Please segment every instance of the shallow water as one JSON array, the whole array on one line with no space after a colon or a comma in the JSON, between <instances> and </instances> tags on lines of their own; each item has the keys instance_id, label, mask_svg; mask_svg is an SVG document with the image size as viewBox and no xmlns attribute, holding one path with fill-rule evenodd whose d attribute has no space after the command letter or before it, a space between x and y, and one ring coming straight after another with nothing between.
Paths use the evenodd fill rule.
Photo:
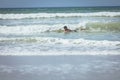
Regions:
<instances>
[{"instance_id":1,"label":"shallow water","mask_svg":"<svg viewBox=\"0 0 120 80\"><path fill-rule=\"evenodd\" d=\"M92 80L119 80L120 78L120 56L85 56L81 56L75 55L77 56L18 56L0 56L0 78L3 80L11 80L9 79L16 80L22 80L20 79L27 80L41 80L39 79L46 80L69 80L67 79L72 80Z\"/></svg>"}]
</instances>

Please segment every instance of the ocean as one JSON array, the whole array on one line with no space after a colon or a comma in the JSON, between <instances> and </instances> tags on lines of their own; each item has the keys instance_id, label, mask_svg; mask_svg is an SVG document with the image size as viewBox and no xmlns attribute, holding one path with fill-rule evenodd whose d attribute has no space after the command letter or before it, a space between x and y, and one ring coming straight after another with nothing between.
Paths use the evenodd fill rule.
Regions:
<instances>
[{"instance_id":1,"label":"ocean","mask_svg":"<svg viewBox=\"0 0 120 80\"><path fill-rule=\"evenodd\" d=\"M26 8L1 8L0 11L0 78L3 80L10 80L8 79L15 80L41 80L39 79L46 80L90 80L88 79L95 80L119 80L120 70L120 61L119 57L120 53L120 7L118 6L110 7L60 7ZM67 26L70 30L76 30L76 32L64 33L63 26ZM16 73L16 77L12 77L15 75Z\"/></svg>"},{"instance_id":2,"label":"ocean","mask_svg":"<svg viewBox=\"0 0 120 80\"><path fill-rule=\"evenodd\" d=\"M107 55L114 55L119 54L120 50L120 7L73 7L63 8L65 7L59 8L60 7L56 8L17 8L9 9L11 8L0 9L0 55L100 55L98 54ZM67 27L74 30L78 30L76 32L65 34L63 31L63 26L69 26ZM85 29L86 30L81 30L81 29Z\"/></svg>"}]
</instances>

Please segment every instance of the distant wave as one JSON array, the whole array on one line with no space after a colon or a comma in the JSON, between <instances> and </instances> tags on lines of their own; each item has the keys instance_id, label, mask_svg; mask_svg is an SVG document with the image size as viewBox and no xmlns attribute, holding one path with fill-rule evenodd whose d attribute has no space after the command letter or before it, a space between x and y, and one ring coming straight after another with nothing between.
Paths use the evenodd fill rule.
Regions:
<instances>
[{"instance_id":1,"label":"distant wave","mask_svg":"<svg viewBox=\"0 0 120 80\"><path fill-rule=\"evenodd\" d=\"M92 13L35 13L21 14L23 13L19 14L13 14L15 13L11 14L13 13L7 14L0 14L0 19L20 19L33 18L31 19L38 18L48 18L61 17L83 17L87 16L85 17L89 16L90 18L90 16L97 17L120 17L120 12L94 12Z\"/></svg>"},{"instance_id":2,"label":"distant wave","mask_svg":"<svg viewBox=\"0 0 120 80\"><path fill-rule=\"evenodd\" d=\"M11 35L9 34L20 35L27 35L34 34L38 34L46 32L63 32L63 26L67 25L70 29L77 30L77 32L81 32L82 29L85 29L82 31L93 32L110 32L108 31L113 32L120 32L120 23L118 22L82 22L78 24L62 24L46 25L40 25L42 24L38 25L25 25L9 26L0 26L0 34Z\"/></svg>"}]
</instances>

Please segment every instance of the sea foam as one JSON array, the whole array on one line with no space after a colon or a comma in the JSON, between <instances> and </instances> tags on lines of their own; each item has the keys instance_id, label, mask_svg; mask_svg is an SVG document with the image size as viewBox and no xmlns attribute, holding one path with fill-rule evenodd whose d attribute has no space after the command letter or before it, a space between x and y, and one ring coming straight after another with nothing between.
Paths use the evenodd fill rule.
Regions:
<instances>
[{"instance_id":1,"label":"sea foam","mask_svg":"<svg viewBox=\"0 0 120 80\"><path fill-rule=\"evenodd\" d=\"M76 39L66 39L58 38L44 37L46 38L40 37L32 37L30 38L1 38L0 40L0 44L4 44L4 47L0 46L0 55L19 55L17 56L24 55L45 55L43 56L50 55L119 55L120 53L119 54L120 48L119 50L120 46L120 41L112 41L104 40L100 41L94 40ZM10 45L7 44L12 44Z\"/></svg>"},{"instance_id":2,"label":"sea foam","mask_svg":"<svg viewBox=\"0 0 120 80\"><path fill-rule=\"evenodd\" d=\"M73 30L77 30L77 32L80 32L82 28L83 29L85 30L83 31L95 32L99 32L103 31L107 32L111 31L109 32L120 32L120 25L119 27L120 23L118 22L99 22L91 21L87 21L85 22L81 22L77 24L58 24L48 25L50 24L46 25L48 24L42 25L43 24L35 25L17 25L11 26L3 25L5 26L0 26L0 34L11 35L9 34L20 35L26 35L35 34L39 34L45 32L63 32L63 26L65 26L65 25L69 27L69 28Z\"/></svg>"}]
</instances>

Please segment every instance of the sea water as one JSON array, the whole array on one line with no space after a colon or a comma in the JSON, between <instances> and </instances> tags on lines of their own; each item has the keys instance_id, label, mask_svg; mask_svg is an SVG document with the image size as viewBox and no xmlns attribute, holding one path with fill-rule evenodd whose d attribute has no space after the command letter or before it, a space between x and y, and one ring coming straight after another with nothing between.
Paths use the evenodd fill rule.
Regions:
<instances>
[{"instance_id":1,"label":"sea water","mask_svg":"<svg viewBox=\"0 0 120 80\"><path fill-rule=\"evenodd\" d=\"M59 8L60 7L56 8L12 8L14 9L6 8L0 9L0 55L100 55L98 54L107 55L113 55L120 54L120 7L63 7ZM73 30L77 30L77 32L65 33L64 34L63 27L64 26L69 26L67 27Z\"/></svg>"},{"instance_id":2,"label":"sea water","mask_svg":"<svg viewBox=\"0 0 120 80\"><path fill-rule=\"evenodd\" d=\"M3 56L1 57L0 55L0 79L3 80L102 80L119 80L120 78L120 56L100 56L86 55L82 55L72 56L74 55L68 56L68 55L66 56L28 56Z\"/></svg>"},{"instance_id":3,"label":"sea water","mask_svg":"<svg viewBox=\"0 0 120 80\"><path fill-rule=\"evenodd\" d=\"M4 8L0 9L0 80L57 80L119 80L120 78L120 21L120 7L60 7L56 8L52 7L50 8ZM72 30L76 30L76 32L64 33L63 26L66 26Z\"/></svg>"}]
</instances>

